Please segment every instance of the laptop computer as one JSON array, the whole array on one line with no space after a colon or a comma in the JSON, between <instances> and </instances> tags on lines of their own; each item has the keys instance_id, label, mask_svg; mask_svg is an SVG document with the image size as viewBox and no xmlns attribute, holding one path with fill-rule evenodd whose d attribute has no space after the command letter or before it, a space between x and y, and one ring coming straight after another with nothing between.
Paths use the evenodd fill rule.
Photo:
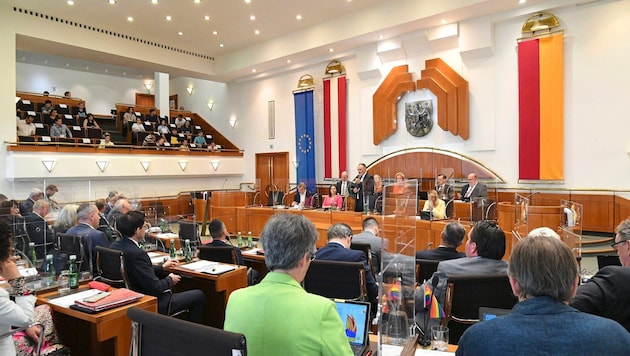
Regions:
<instances>
[{"instance_id":1,"label":"laptop computer","mask_svg":"<svg viewBox=\"0 0 630 356\"><path fill-rule=\"evenodd\" d=\"M511 311L511 309L492 308L490 307L480 307L479 310L479 321L485 321L509 314Z\"/></svg>"},{"instance_id":2,"label":"laptop computer","mask_svg":"<svg viewBox=\"0 0 630 356\"><path fill-rule=\"evenodd\" d=\"M345 330L346 335L355 356L362 356L366 351L369 345L370 304L369 302L364 302L345 300L339 300L335 299L334 301Z\"/></svg>"},{"instance_id":3,"label":"laptop computer","mask_svg":"<svg viewBox=\"0 0 630 356\"><path fill-rule=\"evenodd\" d=\"M421 220L432 220L432 213L433 212L429 211L422 210L420 213Z\"/></svg>"}]
</instances>

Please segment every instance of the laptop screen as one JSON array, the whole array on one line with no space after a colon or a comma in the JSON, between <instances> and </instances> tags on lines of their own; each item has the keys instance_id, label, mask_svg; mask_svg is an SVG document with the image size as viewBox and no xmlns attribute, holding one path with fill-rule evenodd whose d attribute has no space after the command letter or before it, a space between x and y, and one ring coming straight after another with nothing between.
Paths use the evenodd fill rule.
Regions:
<instances>
[{"instance_id":1,"label":"laptop screen","mask_svg":"<svg viewBox=\"0 0 630 356\"><path fill-rule=\"evenodd\" d=\"M480 307L479 310L479 320L481 321L485 321L489 320L505 315L509 314L511 311L511 309L489 308L491 307Z\"/></svg>"},{"instance_id":2,"label":"laptop screen","mask_svg":"<svg viewBox=\"0 0 630 356\"><path fill-rule=\"evenodd\" d=\"M366 302L345 301L335 300L336 307L342 322L344 326L346 335L350 344L353 345L367 345L369 326L370 304Z\"/></svg>"}]
</instances>

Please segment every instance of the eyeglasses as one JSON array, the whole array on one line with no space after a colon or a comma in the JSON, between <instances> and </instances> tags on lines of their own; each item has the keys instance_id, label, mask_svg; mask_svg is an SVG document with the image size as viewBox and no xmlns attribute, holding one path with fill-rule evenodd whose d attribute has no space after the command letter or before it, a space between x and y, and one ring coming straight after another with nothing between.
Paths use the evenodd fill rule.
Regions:
<instances>
[{"instance_id":1,"label":"eyeglasses","mask_svg":"<svg viewBox=\"0 0 630 356\"><path fill-rule=\"evenodd\" d=\"M353 235L351 234L350 233L347 237L350 238L351 241L353 239Z\"/></svg>"},{"instance_id":2,"label":"eyeglasses","mask_svg":"<svg viewBox=\"0 0 630 356\"><path fill-rule=\"evenodd\" d=\"M615 242L611 244L611 247L616 251L618 251L619 246L617 245L619 245L628 241L629 240L620 240L622 241Z\"/></svg>"},{"instance_id":3,"label":"eyeglasses","mask_svg":"<svg viewBox=\"0 0 630 356\"><path fill-rule=\"evenodd\" d=\"M315 258L315 254L317 253L313 252L309 252L309 261L313 261Z\"/></svg>"}]
</instances>

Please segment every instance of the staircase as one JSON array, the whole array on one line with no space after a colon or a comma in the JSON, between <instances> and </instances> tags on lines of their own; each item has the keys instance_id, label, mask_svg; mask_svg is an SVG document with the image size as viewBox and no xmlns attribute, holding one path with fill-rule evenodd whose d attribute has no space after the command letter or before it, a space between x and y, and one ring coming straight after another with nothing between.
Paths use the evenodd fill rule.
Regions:
<instances>
[{"instance_id":1,"label":"staircase","mask_svg":"<svg viewBox=\"0 0 630 356\"><path fill-rule=\"evenodd\" d=\"M128 145L127 138L122 134L121 130L116 127L116 123L115 118L108 116L100 116L95 118L96 122L97 121L103 132L103 134L107 132L111 134L111 141L118 145Z\"/></svg>"}]
</instances>

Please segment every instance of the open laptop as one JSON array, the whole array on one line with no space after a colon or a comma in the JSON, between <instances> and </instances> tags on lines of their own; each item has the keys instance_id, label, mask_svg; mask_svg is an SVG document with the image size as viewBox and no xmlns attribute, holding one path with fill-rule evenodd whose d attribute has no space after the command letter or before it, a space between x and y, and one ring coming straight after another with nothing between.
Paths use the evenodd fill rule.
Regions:
<instances>
[{"instance_id":1,"label":"open laptop","mask_svg":"<svg viewBox=\"0 0 630 356\"><path fill-rule=\"evenodd\" d=\"M432 220L432 212L430 211L421 210L420 213L421 220Z\"/></svg>"},{"instance_id":2,"label":"open laptop","mask_svg":"<svg viewBox=\"0 0 630 356\"><path fill-rule=\"evenodd\" d=\"M489 320L505 315L509 314L511 311L511 309L492 308L490 307L480 307L479 310L479 321L485 321Z\"/></svg>"},{"instance_id":3,"label":"open laptop","mask_svg":"<svg viewBox=\"0 0 630 356\"><path fill-rule=\"evenodd\" d=\"M339 300L335 299L334 301L345 330L346 335L355 356L359 356L365 353L369 345L369 338L370 306L370 302L364 302L344 300Z\"/></svg>"}]
</instances>

